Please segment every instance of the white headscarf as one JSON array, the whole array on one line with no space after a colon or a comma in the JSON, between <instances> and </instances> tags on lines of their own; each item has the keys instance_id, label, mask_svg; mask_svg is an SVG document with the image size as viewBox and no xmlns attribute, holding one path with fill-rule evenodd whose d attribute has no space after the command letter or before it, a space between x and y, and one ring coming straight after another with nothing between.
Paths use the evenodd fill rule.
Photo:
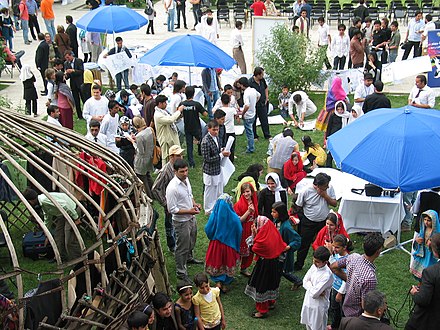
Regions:
<instances>
[{"instance_id":1,"label":"white headscarf","mask_svg":"<svg viewBox=\"0 0 440 330\"><path fill-rule=\"evenodd\" d=\"M23 82L29 79L33 76L33 74L29 65L25 64L22 67L21 72L19 77L22 82Z\"/></svg>"},{"instance_id":2,"label":"white headscarf","mask_svg":"<svg viewBox=\"0 0 440 330\"><path fill-rule=\"evenodd\" d=\"M270 178L275 182L276 186L275 186L274 190L269 189L269 186L268 189L273 192L274 192L275 196L275 202L279 202L282 201L281 198L280 192L285 190L281 185L281 183L278 174L274 172L270 172L272 173L268 173L265 178L265 180L266 184L269 178Z\"/></svg>"},{"instance_id":3,"label":"white headscarf","mask_svg":"<svg viewBox=\"0 0 440 330\"><path fill-rule=\"evenodd\" d=\"M349 117L347 124L347 125L352 123L353 122L357 119L364 114L360 106L356 104L352 107ZM355 118L352 113L354 111L355 111L357 115Z\"/></svg>"},{"instance_id":4,"label":"white headscarf","mask_svg":"<svg viewBox=\"0 0 440 330\"><path fill-rule=\"evenodd\" d=\"M335 109L334 111L335 115L336 115L342 119L342 128L344 128L348 123L349 118L350 114L347 110L347 106L345 102L343 101L337 101L335 105ZM342 114L337 111L337 107L341 102L344 110L344 111Z\"/></svg>"}]
</instances>

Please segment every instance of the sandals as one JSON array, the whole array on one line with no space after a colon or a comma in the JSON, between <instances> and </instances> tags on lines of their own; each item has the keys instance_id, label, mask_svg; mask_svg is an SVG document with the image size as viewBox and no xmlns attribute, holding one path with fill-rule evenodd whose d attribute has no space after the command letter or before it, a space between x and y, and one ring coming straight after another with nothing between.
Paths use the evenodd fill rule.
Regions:
<instances>
[{"instance_id":1,"label":"sandals","mask_svg":"<svg viewBox=\"0 0 440 330\"><path fill-rule=\"evenodd\" d=\"M251 314L252 318L261 319L267 318L268 317L267 313L262 314L262 313L259 312L255 312Z\"/></svg>"}]
</instances>

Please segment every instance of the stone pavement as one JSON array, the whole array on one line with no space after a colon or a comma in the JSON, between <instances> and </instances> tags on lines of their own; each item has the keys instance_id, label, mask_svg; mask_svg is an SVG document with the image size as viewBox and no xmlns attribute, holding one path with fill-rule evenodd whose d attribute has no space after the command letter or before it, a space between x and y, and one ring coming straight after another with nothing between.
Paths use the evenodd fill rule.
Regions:
<instances>
[{"instance_id":1,"label":"stone pavement","mask_svg":"<svg viewBox=\"0 0 440 330\"><path fill-rule=\"evenodd\" d=\"M191 8L188 2L186 8L187 23L189 30L183 29L183 21L181 24L182 29L178 29L175 33L167 32L166 19L166 15L161 0L154 6L157 12L157 16L154 21L155 35L146 35L146 25L137 31L131 31L117 34L114 36L121 36L124 40L124 44L130 46L139 45L143 45L150 49L170 37L187 33L196 33L190 30L194 24L194 19ZM14 37L14 51L23 50L27 53L22 58L22 64L30 64L37 80L36 86L38 93L43 89L43 84L39 73L35 66L34 59L38 41L34 41L29 45L25 45L23 41L22 32L18 31ZM82 1L78 1L62 6L59 2L54 4L55 20L55 26L62 24L66 27L65 20L65 15L71 15L75 22L89 11ZM16 106L24 108L23 91L18 72L15 69L13 80L5 73L2 74L0 81L5 82L9 85L6 89L0 91L0 95L7 97ZM220 37L218 41L218 46L228 53L232 55L232 50L230 44L230 34L234 26L233 18L230 26L222 20L220 27ZM251 34L250 24L248 23L242 31L244 43L244 50L249 72L252 57ZM385 86L385 92L389 92L407 94L413 85L413 78L410 78L395 86ZM46 113L46 106L45 108L46 97L39 96L38 103L38 115L43 117ZM317 22L313 27L310 34L313 41L317 43ZM45 26L40 14L38 18L41 30L45 33ZM331 35L337 34L337 29L334 22L330 29ZM402 39L406 31L406 27L401 27ZM103 76L104 84L109 80L104 72ZM143 9L136 10L143 15ZM112 42L112 37L109 37L109 41ZM80 58L84 57L80 52Z\"/></svg>"}]
</instances>

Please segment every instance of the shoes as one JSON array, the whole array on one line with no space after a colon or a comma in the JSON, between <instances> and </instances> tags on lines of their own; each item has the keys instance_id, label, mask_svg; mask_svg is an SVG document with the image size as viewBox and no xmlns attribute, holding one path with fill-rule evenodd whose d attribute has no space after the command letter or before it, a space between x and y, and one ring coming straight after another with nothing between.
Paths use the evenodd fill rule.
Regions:
<instances>
[{"instance_id":1,"label":"shoes","mask_svg":"<svg viewBox=\"0 0 440 330\"><path fill-rule=\"evenodd\" d=\"M191 31L195 31L197 29L193 28L192 27Z\"/></svg>"},{"instance_id":2,"label":"shoes","mask_svg":"<svg viewBox=\"0 0 440 330\"><path fill-rule=\"evenodd\" d=\"M180 29L180 26L176 26L175 29Z\"/></svg>"},{"instance_id":3,"label":"shoes","mask_svg":"<svg viewBox=\"0 0 440 330\"><path fill-rule=\"evenodd\" d=\"M246 150L245 153L249 154L253 154L255 152L253 151Z\"/></svg>"},{"instance_id":4,"label":"shoes","mask_svg":"<svg viewBox=\"0 0 440 330\"><path fill-rule=\"evenodd\" d=\"M181 276L183 275L177 275L177 279L180 280L184 281L184 282L189 284L194 285L194 283L187 275Z\"/></svg>"},{"instance_id":5,"label":"shoes","mask_svg":"<svg viewBox=\"0 0 440 330\"><path fill-rule=\"evenodd\" d=\"M47 92L41 92L40 95L43 96L47 96Z\"/></svg>"},{"instance_id":6,"label":"shoes","mask_svg":"<svg viewBox=\"0 0 440 330\"><path fill-rule=\"evenodd\" d=\"M36 39L38 38L33 38L34 41L38 40Z\"/></svg>"},{"instance_id":7,"label":"shoes","mask_svg":"<svg viewBox=\"0 0 440 330\"><path fill-rule=\"evenodd\" d=\"M241 270L240 273L242 275L249 278L250 276L251 278L251 273L246 270Z\"/></svg>"},{"instance_id":8,"label":"shoes","mask_svg":"<svg viewBox=\"0 0 440 330\"><path fill-rule=\"evenodd\" d=\"M191 264L204 264L204 261L199 260L194 258L192 258L186 261L188 262L186 263Z\"/></svg>"},{"instance_id":9,"label":"shoes","mask_svg":"<svg viewBox=\"0 0 440 330\"><path fill-rule=\"evenodd\" d=\"M39 115L35 114L32 116L36 117Z\"/></svg>"},{"instance_id":10,"label":"shoes","mask_svg":"<svg viewBox=\"0 0 440 330\"><path fill-rule=\"evenodd\" d=\"M147 31L146 34L150 34L151 33Z\"/></svg>"},{"instance_id":11,"label":"shoes","mask_svg":"<svg viewBox=\"0 0 440 330\"><path fill-rule=\"evenodd\" d=\"M186 27L185 25L184 29L188 29L187 25Z\"/></svg>"},{"instance_id":12,"label":"shoes","mask_svg":"<svg viewBox=\"0 0 440 330\"><path fill-rule=\"evenodd\" d=\"M263 313L257 312L253 312L251 316L254 318L261 319L267 318L267 313L261 314Z\"/></svg>"},{"instance_id":13,"label":"shoes","mask_svg":"<svg viewBox=\"0 0 440 330\"><path fill-rule=\"evenodd\" d=\"M32 42L28 41L24 43L27 45L30 45L31 43Z\"/></svg>"}]
</instances>

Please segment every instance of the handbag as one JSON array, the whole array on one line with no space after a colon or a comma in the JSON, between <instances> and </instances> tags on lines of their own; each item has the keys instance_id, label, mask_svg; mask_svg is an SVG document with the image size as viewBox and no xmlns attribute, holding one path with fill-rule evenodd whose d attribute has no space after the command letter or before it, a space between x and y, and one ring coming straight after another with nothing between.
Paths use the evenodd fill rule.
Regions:
<instances>
[{"instance_id":1,"label":"handbag","mask_svg":"<svg viewBox=\"0 0 440 330\"><path fill-rule=\"evenodd\" d=\"M352 188L351 191L352 192L356 194L362 195L365 191L365 195L369 197L378 197L382 196L383 189L380 187L370 183L366 183L368 184L365 184L364 189L360 189Z\"/></svg>"},{"instance_id":2,"label":"handbag","mask_svg":"<svg viewBox=\"0 0 440 330\"><path fill-rule=\"evenodd\" d=\"M152 128L153 140L154 144L153 153L153 157L152 161L153 165L157 165L161 160L161 150L160 146L157 146L157 142L155 133L153 129Z\"/></svg>"},{"instance_id":3,"label":"handbag","mask_svg":"<svg viewBox=\"0 0 440 330\"><path fill-rule=\"evenodd\" d=\"M154 9L149 5L147 5L144 11L145 14L149 16L153 14L154 13Z\"/></svg>"}]
</instances>

